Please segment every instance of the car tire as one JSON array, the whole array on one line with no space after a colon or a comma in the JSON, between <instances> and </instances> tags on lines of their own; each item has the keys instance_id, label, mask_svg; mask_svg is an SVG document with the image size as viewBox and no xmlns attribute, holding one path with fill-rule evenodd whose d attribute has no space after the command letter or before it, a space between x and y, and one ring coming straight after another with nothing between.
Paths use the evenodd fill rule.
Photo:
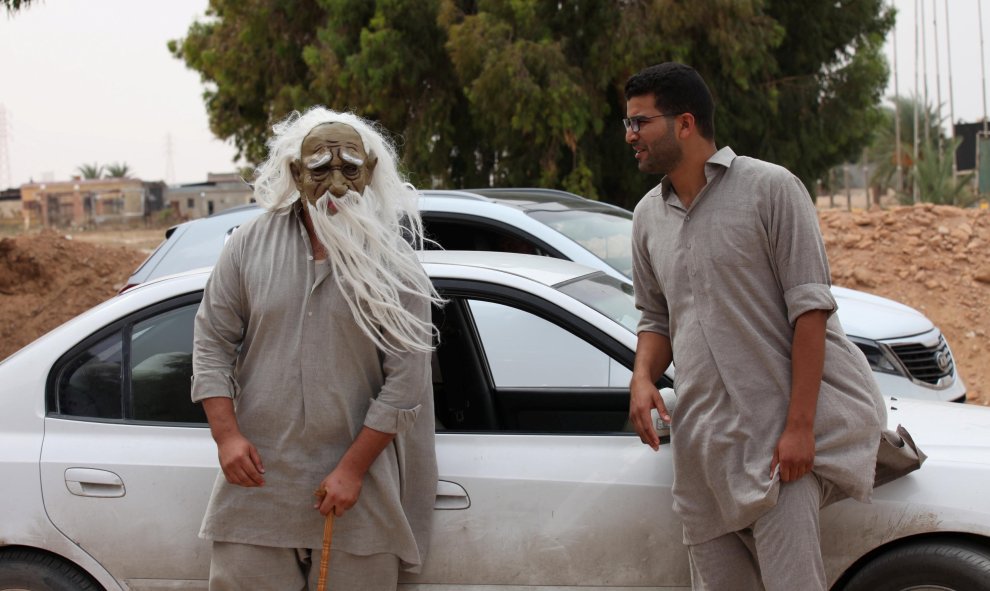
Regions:
<instances>
[{"instance_id":1,"label":"car tire","mask_svg":"<svg viewBox=\"0 0 990 591\"><path fill-rule=\"evenodd\" d=\"M69 563L51 554L19 548L0 549L0 591L14 590L21 591L103 591L102 587L95 582L92 578Z\"/></svg>"},{"instance_id":2,"label":"car tire","mask_svg":"<svg viewBox=\"0 0 990 591\"><path fill-rule=\"evenodd\" d=\"M883 553L872 560L850 579L844 591L906 591L916 589L936 589L948 591L990 591L990 549L976 544L964 542L935 541L914 543Z\"/></svg>"}]
</instances>

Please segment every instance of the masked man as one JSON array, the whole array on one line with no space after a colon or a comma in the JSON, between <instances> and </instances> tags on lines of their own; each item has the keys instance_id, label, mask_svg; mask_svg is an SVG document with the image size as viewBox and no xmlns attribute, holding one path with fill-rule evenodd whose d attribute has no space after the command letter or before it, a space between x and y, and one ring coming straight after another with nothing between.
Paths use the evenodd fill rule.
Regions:
<instances>
[{"instance_id":1,"label":"masked man","mask_svg":"<svg viewBox=\"0 0 990 591\"><path fill-rule=\"evenodd\" d=\"M337 516L328 579L331 589L395 590L399 569L419 570L428 542L437 477L430 365L433 333L429 307L438 300L410 245L423 240L416 193L398 174L394 149L369 123L354 115L315 107L301 115L295 113L275 127L268 160L259 167L254 197L268 211L240 228L230 237L210 278L196 319L192 399L203 403L222 466L199 535L213 541L210 590L315 589L325 514ZM314 501L314 490L326 492Z\"/></svg>"}]
</instances>

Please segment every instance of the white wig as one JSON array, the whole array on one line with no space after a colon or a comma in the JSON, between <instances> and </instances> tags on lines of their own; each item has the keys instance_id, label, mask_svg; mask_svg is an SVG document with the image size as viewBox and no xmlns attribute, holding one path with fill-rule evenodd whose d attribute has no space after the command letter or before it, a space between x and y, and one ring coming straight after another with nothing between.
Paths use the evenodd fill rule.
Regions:
<instances>
[{"instance_id":1,"label":"white wig","mask_svg":"<svg viewBox=\"0 0 990 591\"><path fill-rule=\"evenodd\" d=\"M404 180L398 169L395 149L375 125L352 113L339 113L317 105L303 113L294 112L273 127L274 135L268 142L269 158L258 167L255 185L255 200L267 210L282 214L289 213L294 203L302 198L296 187L290 168L291 162L300 158L303 139L317 126L329 123L344 123L358 132L370 157L372 153L378 160L363 196L351 193L344 202L349 204L331 219L326 210L326 198L316 208L302 201L312 219L317 236L326 248L333 275L359 327L381 350L432 350L434 329L430 322L421 320L402 305L400 297L425 298L435 305L442 302L415 256L414 248L423 248L423 231L416 190Z\"/></svg>"}]
</instances>

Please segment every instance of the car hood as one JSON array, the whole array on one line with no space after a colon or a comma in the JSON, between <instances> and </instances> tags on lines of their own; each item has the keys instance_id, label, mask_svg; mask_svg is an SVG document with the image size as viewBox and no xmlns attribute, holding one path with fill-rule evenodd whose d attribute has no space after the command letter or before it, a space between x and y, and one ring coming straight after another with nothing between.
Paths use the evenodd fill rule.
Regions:
<instances>
[{"instance_id":1,"label":"car hood","mask_svg":"<svg viewBox=\"0 0 990 591\"><path fill-rule=\"evenodd\" d=\"M888 404L888 426L893 429L900 424L908 430L918 447L930 457L946 461L990 464L990 408L979 405L890 398L886 400Z\"/></svg>"},{"instance_id":2,"label":"car hood","mask_svg":"<svg viewBox=\"0 0 990 591\"><path fill-rule=\"evenodd\" d=\"M862 292L834 286L832 292L839 307L839 316L844 330L847 335L868 339L879 340L899 338L930 332L934 327L931 321L918 311L894 301Z\"/></svg>"}]
</instances>

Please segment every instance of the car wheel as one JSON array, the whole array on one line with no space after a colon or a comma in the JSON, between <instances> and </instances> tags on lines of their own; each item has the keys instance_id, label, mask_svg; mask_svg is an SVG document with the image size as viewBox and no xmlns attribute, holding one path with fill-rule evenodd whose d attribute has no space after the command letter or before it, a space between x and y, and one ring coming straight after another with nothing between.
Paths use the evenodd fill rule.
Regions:
<instances>
[{"instance_id":1,"label":"car wheel","mask_svg":"<svg viewBox=\"0 0 990 591\"><path fill-rule=\"evenodd\" d=\"M990 550L979 545L963 542L922 542L901 547L882 554L865 565L845 586L845 591L990 591Z\"/></svg>"},{"instance_id":2,"label":"car wheel","mask_svg":"<svg viewBox=\"0 0 990 591\"><path fill-rule=\"evenodd\" d=\"M12 549L0 549L0 591L103 591L101 587L90 577L67 562L51 554L18 548Z\"/></svg>"}]
</instances>

